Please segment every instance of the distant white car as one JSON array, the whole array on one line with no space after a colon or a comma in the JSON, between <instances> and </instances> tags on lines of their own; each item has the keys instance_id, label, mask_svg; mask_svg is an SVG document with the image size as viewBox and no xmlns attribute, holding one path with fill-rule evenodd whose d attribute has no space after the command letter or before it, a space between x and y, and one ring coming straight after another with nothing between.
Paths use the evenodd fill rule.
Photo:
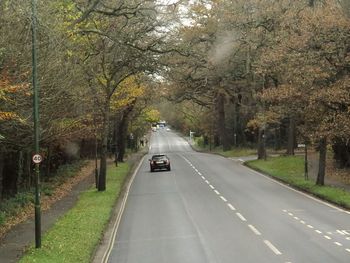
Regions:
<instances>
[{"instance_id":1,"label":"distant white car","mask_svg":"<svg viewBox=\"0 0 350 263\"><path fill-rule=\"evenodd\" d=\"M166 128L166 131L170 131L170 128Z\"/></svg>"}]
</instances>

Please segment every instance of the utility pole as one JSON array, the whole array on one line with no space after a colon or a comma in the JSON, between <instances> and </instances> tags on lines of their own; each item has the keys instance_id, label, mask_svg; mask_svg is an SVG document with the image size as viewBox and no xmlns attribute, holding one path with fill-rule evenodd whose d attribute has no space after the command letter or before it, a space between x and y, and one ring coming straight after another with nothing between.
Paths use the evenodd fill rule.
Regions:
<instances>
[{"instance_id":1,"label":"utility pole","mask_svg":"<svg viewBox=\"0 0 350 263\"><path fill-rule=\"evenodd\" d=\"M36 12L37 0L32 0L32 62L32 73L33 95L33 102L34 124L34 137L35 153L33 157L33 161L35 164L35 247L40 249L41 245L41 218L40 195L40 173L39 166L42 159L39 153L40 150L39 145L39 98L38 94L37 71L37 44L36 46L37 37L36 33L37 27L37 16Z\"/></svg>"}]
</instances>

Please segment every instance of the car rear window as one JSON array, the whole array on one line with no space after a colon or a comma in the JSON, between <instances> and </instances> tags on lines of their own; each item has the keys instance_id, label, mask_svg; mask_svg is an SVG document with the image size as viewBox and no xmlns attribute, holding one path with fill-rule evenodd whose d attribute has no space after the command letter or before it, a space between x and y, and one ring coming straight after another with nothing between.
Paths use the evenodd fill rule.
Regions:
<instances>
[{"instance_id":1,"label":"car rear window","mask_svg":"<svg viewBox=\"0 0 350 263\"><path fill-rule=\"evenodd\" d=\"M167 159L166 156L162 155L164 156L153 156L152 159L157 161L158 160L162 160Z\"/></svg>"}]
</instances>

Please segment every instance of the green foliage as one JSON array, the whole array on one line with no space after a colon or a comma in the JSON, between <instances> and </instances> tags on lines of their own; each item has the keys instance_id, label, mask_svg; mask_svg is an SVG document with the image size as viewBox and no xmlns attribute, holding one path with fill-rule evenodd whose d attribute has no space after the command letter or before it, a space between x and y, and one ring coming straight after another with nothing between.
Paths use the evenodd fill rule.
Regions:
<instances>
[{"instance_id":1,"label":"green foliage","mask_svg":"<svg viewBox=\"0 0 350 263\"><path fill-rule=\"evenodd\" d=\"M28 192L24 193L20 193L15 196L15 197L5 200L3 200L0 204L0 226L4 224L8 218L15 215L20 212L23 207L28 204L32 202L33 202L34 194L31 192Z\"/></svg>"},{"instance_id":2,"label":"green foliage","mask_svg":"<svg viewBox=\"0 0 350 263\"><path fill-rule=\"evenodd\" d=\"M350 208L350 192L346 191L342 189L330 186L318 186L312 181L304 179L304 161L302 156L290 156L288 157L284 157L268 158L267 161L261 160L256 160L247 162L248 166L277 178L278 179L300 189L311 193L321 198L341 206L348 208Z\"/></svg>"},{"instance_id":3,"label":"green foliage","mask_svg":"<svg viewBox=\"0 0 350 263\"><path fill-rule=\"evenodd\" d=\"M50 178L45 181L41 183L41 194L51 196L56 188L68 179L76 175L79 170L86 164L86 161L78 161L71 164L61 165L55 174ZM0 206L0 226L4 224L9 217L14 216L20 212L22 208L30 203L34 203L34 188L32 191L22 192L19 193L12 198L5 200L1 201Z\"/></svg>"},{"instance_id":4,"label":"green foliage","mask_svg":"<svg viewBox=\"0 0 350 263\"><path fill-rule=\"evenodd\" d=\"M94 187L87 191L81 194L78 202L74 208L57 221L53 228L46 233L43 238L43 245L40 250L33 248L29 249L25 256L20 260L21 263L38 262L62 263L89 262L96 246L99 242L105 226L109 219L112 209L121 189L124 180L129 170L127 163L122 163L117 167L109 166L107 174L107 179L109 183L105 192L97 192Z\"/></svg>"}]
</instances>

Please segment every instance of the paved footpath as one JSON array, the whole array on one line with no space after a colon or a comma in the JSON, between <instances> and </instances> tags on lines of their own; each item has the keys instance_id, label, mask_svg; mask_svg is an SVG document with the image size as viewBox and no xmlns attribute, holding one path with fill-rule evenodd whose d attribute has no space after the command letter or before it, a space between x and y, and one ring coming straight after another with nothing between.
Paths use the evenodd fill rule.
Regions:
<instances>
[{"instance_id":1,"label":"paved footpath","mask_svg":"<svg viewBox=\"0 0 350 263\"><path fill-rule=\"evenodd\" d=\"M0 258L1 263L10 263L17 262L20 258L27 247L34 244L35 240L34 220L33 218L19 224L10 230L0 242ZM74 206L77 200L80 193L81 192L91 187L94 183L94 178L93 173L85 178L73 187L72 191L66 196L60 200L55 203L50 209L42 213L41 219L42 223L42 234L46 231L52 226L53 226L57 219Z\"/></svg>"}]
</instances>

